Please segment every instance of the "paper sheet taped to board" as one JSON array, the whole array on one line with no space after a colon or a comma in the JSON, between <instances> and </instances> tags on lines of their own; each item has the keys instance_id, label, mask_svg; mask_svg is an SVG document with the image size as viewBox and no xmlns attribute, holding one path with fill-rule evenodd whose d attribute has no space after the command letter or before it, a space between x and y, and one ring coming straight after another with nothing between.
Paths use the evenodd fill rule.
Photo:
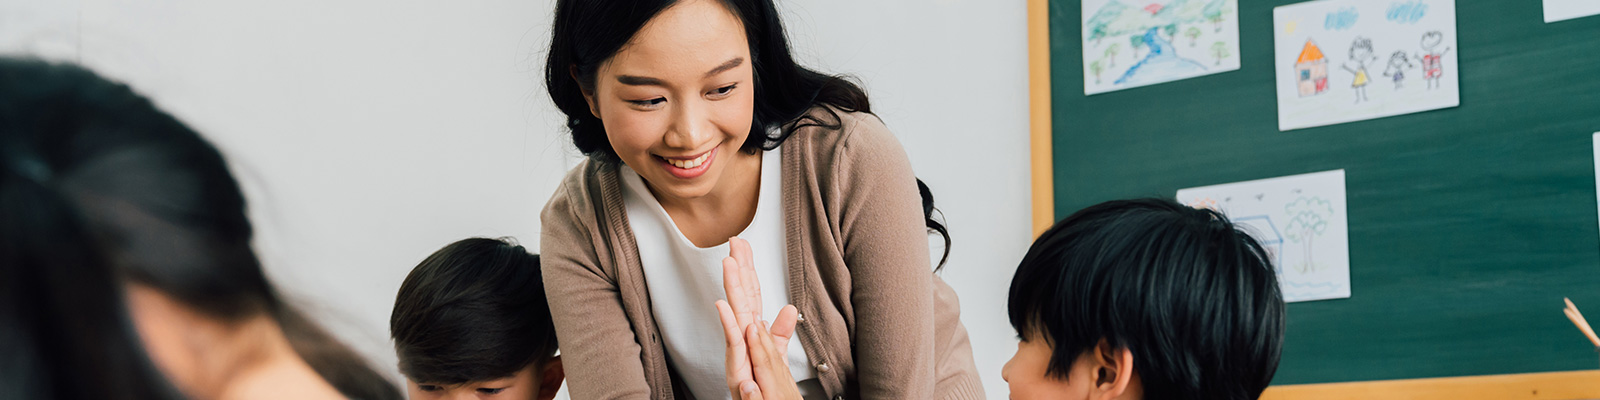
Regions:
<instances>
[{"instance_id":1,"label":"paper sheet taped to board","mask_svg":"<svg viewBox=\"0 0 1600 400\"><path fill-rule=\"evenodd\" d=\"M1183 189L1177 192L1178 202L1197 208L1210 208L1224 213L1236 224L1256 238L1268 251L1277 270L1285 300L1289 302L1347 298L1351 296L1348 227L1344 170L1337 170Z\"/></svg>"}]
</instances>

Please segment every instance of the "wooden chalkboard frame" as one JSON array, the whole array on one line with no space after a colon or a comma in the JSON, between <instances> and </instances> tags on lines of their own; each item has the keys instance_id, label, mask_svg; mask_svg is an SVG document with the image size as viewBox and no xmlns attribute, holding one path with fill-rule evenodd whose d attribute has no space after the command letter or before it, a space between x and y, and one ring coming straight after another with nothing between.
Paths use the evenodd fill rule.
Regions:
<instances>
[{"instance_id":1,"label":"wooden chalkboard frame","mask_svg":"<svg viewBox=\"0 0 1600 400\"><path fill-rule=\"evenodd\" d=\"M1584 370L1561 372L1523 373L1458 377L1344 382L1275 385L1264 398L1355 398L1376 393L1422 398L1585 398L1600 396L1600 371ZM1030 128L1033 216L1034 235L1048 228L1064 212L1057 196L1056 151L1052 96L1061 95L1052 89L1082 87L1057 82L1052 86L1051 51L1051 18L1065 14L1076 16L1078 11L1052 13L1050 0L1028 0L1028 33L1030 92ZM1242 52L1271 52L1270 41L1257 40L1243 44ZM1600 35L1591 35L1588 41L1600 52ZM1575 330L1551 333L1571 336L1574 341L1580 340ZM1247 21L1242 23L1270 25L1270 12L1264 14L1268 21ZM1537 2L1518 2L1517 7L1539 8ZM1594 105L1595 117L1585 122L1600 120L1600 102ZM1600 17L1590 17L1583 29L1595 26ZM1061 66L1081 77L1080 66ZM1552 303L1550 314L1552 319L1562 318L1555 310L1559 307ZM1064 21L1075 33L1079 21ZM1247 16L1241 9L1241 19L1263 17L1260 13ZM1279 0L1274 5L1292 4L1299 1ZM1486 47L1480 51L1500 51L1504 48ZM1464 93L1462 101L1464 105L1473 100ZM1474 84L1463 77L1463 87ZM1478 68L1493 68L1497 65L1479 65ZM1462 31L1475 28L1461 24ZM1600 131L1600 126L1590 126L1592 130ZM1261 110L1266 114L1272 114L1273 110ZM1560 27L1569 32L1575 28ZM1465 6L1458 0L1458 7ZM1082 96L1079 90L1074 95Z\"/></svg>"}]
</instances>

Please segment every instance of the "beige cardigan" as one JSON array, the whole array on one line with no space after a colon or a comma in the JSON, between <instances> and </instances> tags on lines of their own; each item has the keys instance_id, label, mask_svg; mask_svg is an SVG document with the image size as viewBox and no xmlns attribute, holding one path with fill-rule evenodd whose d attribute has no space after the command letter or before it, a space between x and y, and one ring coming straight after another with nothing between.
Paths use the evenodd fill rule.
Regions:
<instances>
[{"instance_id":1,"label":"beige cardigan","mask_svg":"<svg viewBox=\"0 0 1600 400\"><path fill-rule=\"evenodd\" d=\"M810 112L824 121L838 121L839 129L815 127L800 128L782 145L782 188L787 246L789 297L804 317L794 336L802 345L830 399L980 399L984 397L954 291L931 272L928 243L918 190L908 160L899 143L873 114L837 112L837 118L817 107ZM673 372L659 337L635 242L625 210L616 164L586 160L568 173L542 213L541 266L571 395L575 399L669 399L690 397Z\"/></svg>"}]
</instances>

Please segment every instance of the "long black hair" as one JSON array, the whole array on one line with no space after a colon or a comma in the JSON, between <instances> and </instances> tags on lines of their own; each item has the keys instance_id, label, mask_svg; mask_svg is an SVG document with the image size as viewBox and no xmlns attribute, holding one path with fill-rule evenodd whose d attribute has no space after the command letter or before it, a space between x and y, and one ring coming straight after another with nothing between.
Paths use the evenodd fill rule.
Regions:
<instances>
[{"instance_id":1,"label":"long black hair","mask_svg":"<svg viewBox=\"0 0 1600 400\"><path fill-rule=\"evenodd\" d=\"M832 118L822 118L809 112L813 107L827 106L846 112L872 113L865 90L845 77L826 74L803 67L793 59L779 13L771 0L720 0L722 4L742 21L750 49L756 95L751 132L741 149L750 153L775 149L800 128L815 126L838 129L838 118L832 109L823 108ZM675 4L678 0L559 0L556 6L551 43L545 68L545 82L550 97L567 118L567 125L578 150L596 160L614 162L619 158L608 142L601 120L592 114L583 92L593 90L599 67L615 55L650 19ZM946 227L936 219L931 190L918 178L926 227L942 236L945 244L939 267L948 259L951 241Z\"/></svg>"},{"instance_id":2,"label":"long black hair","mask_svg":"<svg viewBox=\"0 0 1600 400\"><path fill-rule=\"evenodd\" d=\"M297 353L333 386L348 396L366 399L399 399L401 393L363 360L283 301L268 281L251 246L252 228L247 218L244 196L220 153L201 136L126 86L106 80L83 68L37 61L0 58L0 168L4 168L4 220L8 253L19 252L27 257L15 269L55 269L59 263L80 263L99 271L111 271L131 282L149 286L214 319L233 323L266 314L277 321ZM31 237L42 232L56 235L47 240ZM76 296L86 291L66 291Z\"/></svg>"}]
</instances>

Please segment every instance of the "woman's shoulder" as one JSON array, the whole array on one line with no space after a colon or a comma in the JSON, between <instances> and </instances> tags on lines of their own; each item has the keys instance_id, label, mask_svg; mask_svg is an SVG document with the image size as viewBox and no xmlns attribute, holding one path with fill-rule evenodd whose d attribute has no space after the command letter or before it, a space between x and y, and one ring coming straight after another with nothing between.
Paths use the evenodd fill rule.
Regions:
<instances>
[{"instance_id":1,"label":"woman's shoulder","mask_svg":"<svg viewBox=\"0 0 1600 400\"><path fill-rule=\"evenodd\" d=\"M593 215L596 208L595 199L604 198L600 193L602 176L609 172L614 173L615 168L607 168L609 163L586 157L566 173L543 209L541 220L548 223L554 220L572 220L582 216Z\"/></svg>"},{"instance_id":2,"label":"woman's shoulder","mask_svg":"<svg viewBox=\"0 0 1600 400\"><path fill-rule=\"evenodd\" d=\"M812 108L792 126L795 131L790 140L803 143L802 147L810 149L809 154L830 165L862 158L875 158L887 155L895 155L900 158L904 158L904 150L894 135L877 115L867 112L842 109L837 107L820 105Z\"/></svg>"}]
</instances>

